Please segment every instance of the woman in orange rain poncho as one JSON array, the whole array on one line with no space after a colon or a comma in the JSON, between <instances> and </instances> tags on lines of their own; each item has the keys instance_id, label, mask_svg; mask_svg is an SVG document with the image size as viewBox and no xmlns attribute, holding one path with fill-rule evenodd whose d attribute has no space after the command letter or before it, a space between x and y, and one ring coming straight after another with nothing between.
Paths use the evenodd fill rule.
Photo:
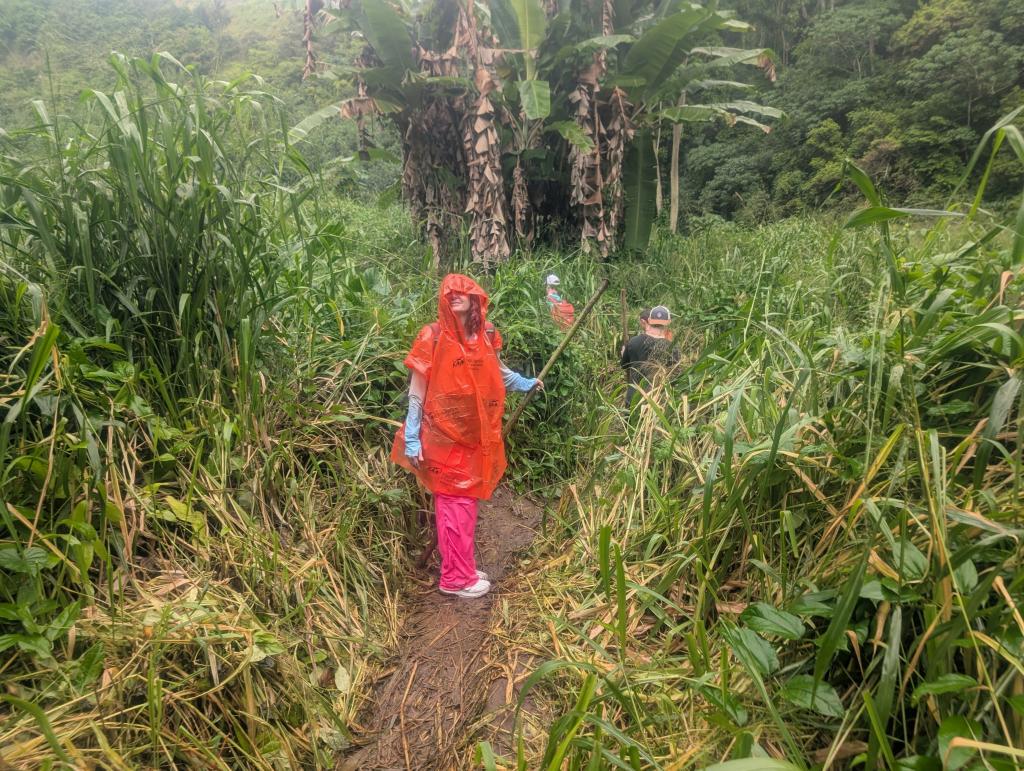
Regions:
<instances>
[{"instance_id":1,"label":"woman in orange rain poncho","mask_svg":"<svg viewBox=\"0 0 1024 771\"><path fill-rule=\"evenodd\" d=\"M491 588L486 575L475 568L474 537L479 499L489 499L506 469L505 449L501 433L506 390L528 391L540 382L508 370L497 356L503 344L499 332L487 321L488 297L482 288L466 275L452 274L445 277L440 288L438 321L422 328L404 362L412 373L407 419L396 435L391 459L413 472L421 483L433 493L441 561L440 592L463 597L480 597Z\"/></svg>"}]
</instances>

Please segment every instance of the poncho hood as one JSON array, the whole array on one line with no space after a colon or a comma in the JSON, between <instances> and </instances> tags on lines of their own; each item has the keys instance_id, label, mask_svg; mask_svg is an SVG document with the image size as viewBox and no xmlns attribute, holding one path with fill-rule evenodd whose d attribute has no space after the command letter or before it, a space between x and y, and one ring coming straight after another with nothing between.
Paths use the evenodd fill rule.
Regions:
<instances>
[{"instance_id":1,"label":"poncho hood","mask_svg":"<svg viewBox=\"0 0 1024 771\"><path fill-rule=\"evenodd\" d=\"M487 294L479 284L469 277L461 274L448 274L443 280L440 288L438 302L438 321L442 330L459 339L463 338L462 328L455 313L451 308L450 300L451 294L465 294L478 299L481 311L481 331L486 324L489 299Z\"/></svg>"}]
</instances>

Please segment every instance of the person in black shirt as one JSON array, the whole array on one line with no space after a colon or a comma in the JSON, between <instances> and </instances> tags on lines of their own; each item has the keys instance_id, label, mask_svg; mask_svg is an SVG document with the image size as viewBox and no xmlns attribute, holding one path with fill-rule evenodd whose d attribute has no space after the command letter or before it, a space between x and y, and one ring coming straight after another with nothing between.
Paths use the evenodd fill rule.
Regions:
<instances>
[{"instance_id":1,"label":"person in black shirt","mask_svg":"<svg viewBox=\"0 0 1024 771\"><path fill-rule=\"evenodd\" d=\"M626 371L628 385L626 395L626 404L628 409L632 404L637 386L648 386L658 373L678 363L678 353L672 345L668 327L671 321L671 314L666 306L656 306L650 310L645 325L641 314L643 331L629 340L623 348L620 363Z\"/></svg>"}]
</instances>

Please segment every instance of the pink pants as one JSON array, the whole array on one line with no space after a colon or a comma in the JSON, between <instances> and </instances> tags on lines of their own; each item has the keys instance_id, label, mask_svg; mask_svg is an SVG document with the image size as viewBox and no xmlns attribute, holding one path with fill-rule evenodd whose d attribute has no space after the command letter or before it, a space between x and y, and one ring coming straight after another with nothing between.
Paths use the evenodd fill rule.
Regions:
<instances>
[{"instance_id":1,"label":"pink pants","mask_svg":"<svg viewBox=\"0 0 1024 771\"><path fill-rule=\"evenodd\" d=\"M478 500L471 497L440 494L434 493L434 500L438 538L438 546L441 556L441 567L440 586L447 590L459 590L472 585L477 581L474 551L474 538L478 509Z\"/></svg>"}]
</instances>

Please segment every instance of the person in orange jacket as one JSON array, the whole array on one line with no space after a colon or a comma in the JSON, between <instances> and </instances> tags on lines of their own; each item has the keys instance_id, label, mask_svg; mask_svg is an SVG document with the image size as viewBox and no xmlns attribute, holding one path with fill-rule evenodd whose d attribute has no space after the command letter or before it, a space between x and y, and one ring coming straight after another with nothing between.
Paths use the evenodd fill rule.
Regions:
<instances>
[{"instance_id":1,"label":"person in orange jacket","mask_svg":"<svg viewBox=\"0 0 1024 771\"><path fill-rule=\"evenodd\" d=\"M552 318L558 326L565 330L571 327L575 320L575 310L573 305L564 299L561 294L559 276L550 273L545 280L546 287L545 297Z\"/></svg>"},{"instance_id":2,"label":"person in orange jacket","mask_svg":"<svg viewBox=\"0 0 1024 771\"><path fill-rule=\"evenodd\" d=\"M498 357L503 344L498 330L487 320L488 296L480 286L466 275L452 274L445 277L441 285L437 322L422 328L404 362L411 373L408 416L396 435L391 456L396 463L410 470L433 495L441 563L440 592L466 598L484 596L491 587L487 575L475 567L474 542L479 499L489 499L507 467L502 428L506 389L525 392L542 383L509 370Z\"/></svg>"}]
</instances>

